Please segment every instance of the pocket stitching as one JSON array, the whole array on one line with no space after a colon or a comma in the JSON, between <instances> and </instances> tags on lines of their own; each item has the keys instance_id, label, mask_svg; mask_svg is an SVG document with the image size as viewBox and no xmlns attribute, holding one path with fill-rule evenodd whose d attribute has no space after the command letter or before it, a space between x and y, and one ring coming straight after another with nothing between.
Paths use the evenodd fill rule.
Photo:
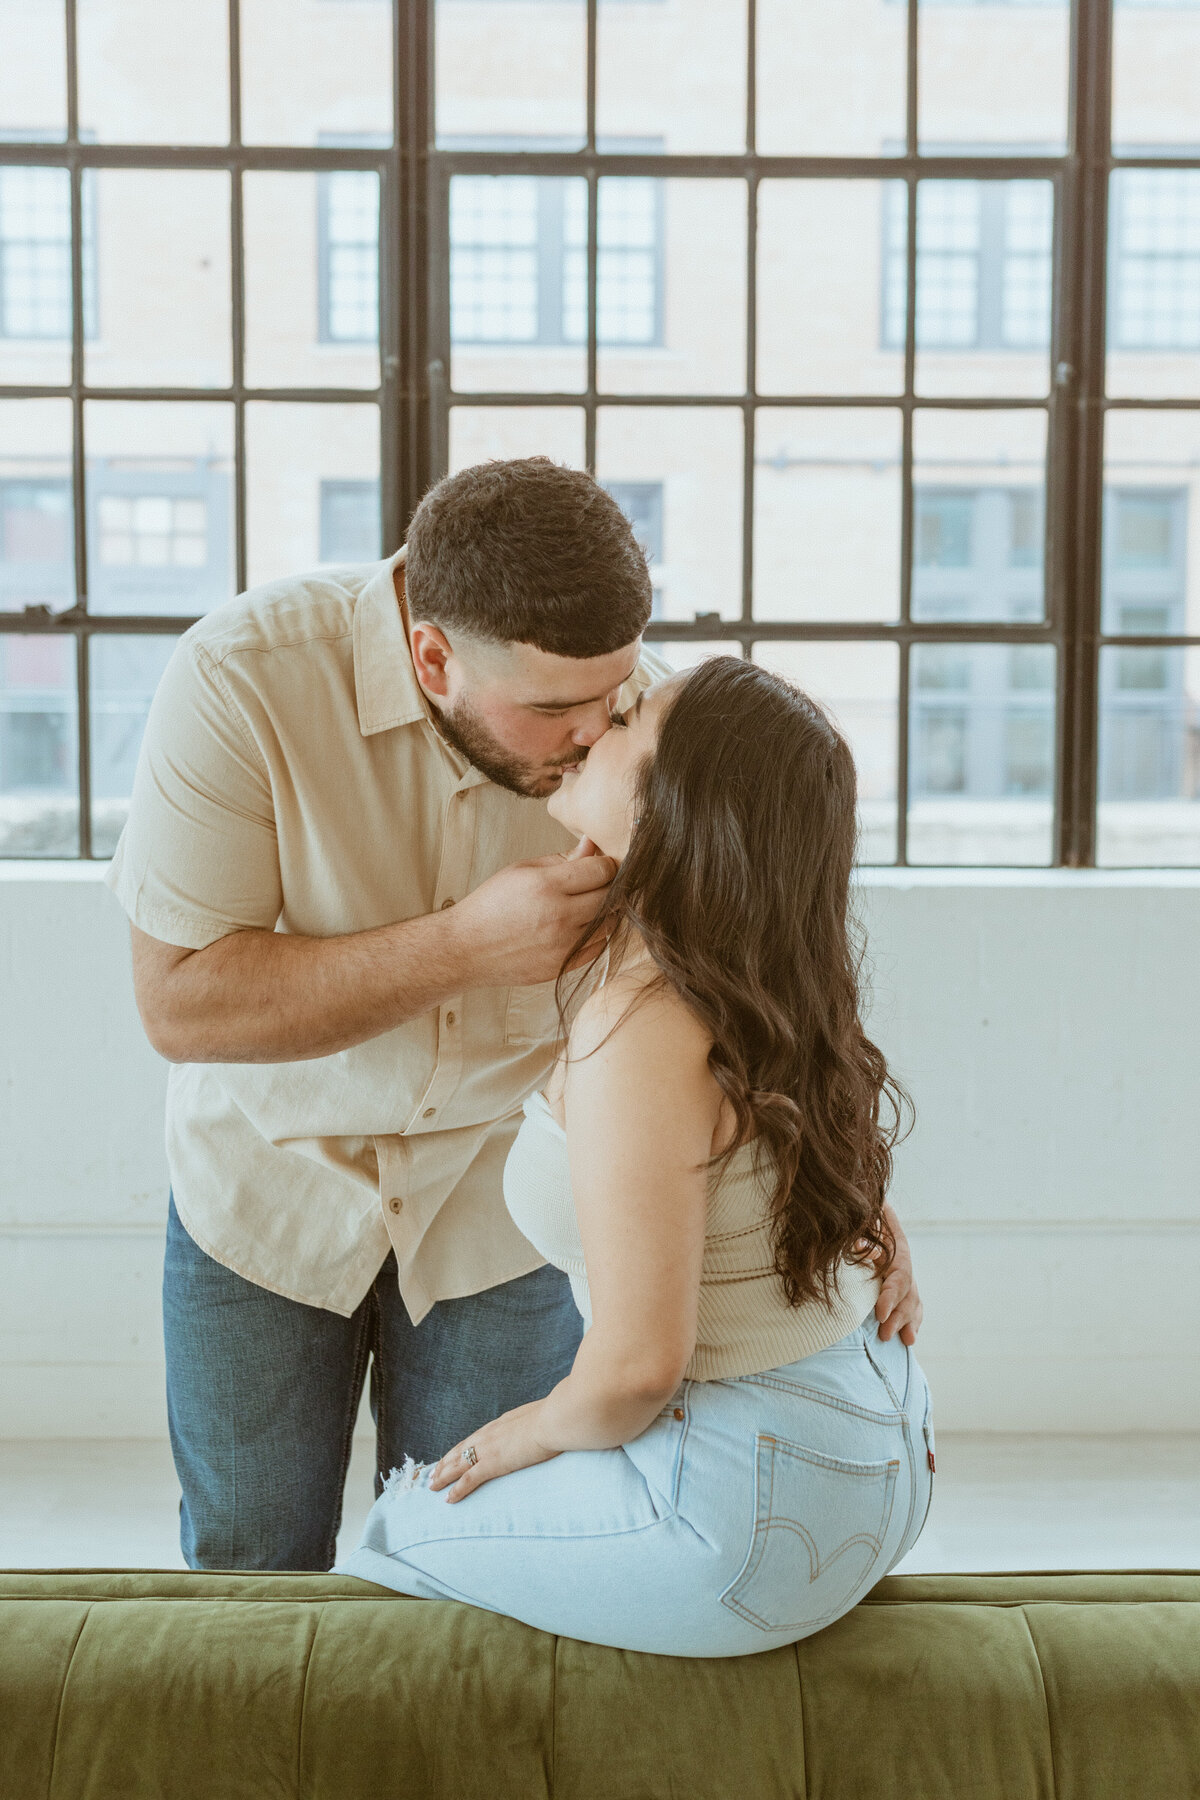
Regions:
<instances>
[{"instance_id":1,"label":"pocket stitching","mask_svg":"<svg viewBox=\"0 0 1200 1800\"><path fill-rule=\"evenodd\" d=\"M810 1585L851 1546L860 1542L872 1546L878 1561L892 1516L900 1460L893 1458L873 1464L853 1464L762 1433L757 1440L756 1477L756 1517L751 1543L741 1569L720 1597L722 1604L770 1635L801 1628L799 1622L772 1625L754 1612L736 1592L753 1578L764 1559L773 1527L787 1527L809 1546L810 1563L817 1562L817 1574L810 1577ZM879 1533L861 1532L843 1540L832 1557L823 1565L811 1534L794 1519L773 1513L776 1453L790 1455L796 1462L813 1464L864 1479L884 1478L885 1486ZM816 1620L802 1622L806 1632L814 1632L849 1610L845 1595ZM765 1518L761 1511L761 1475L764 1452L769 1453L769 1485Z\"/></svg>"}]
</instances>

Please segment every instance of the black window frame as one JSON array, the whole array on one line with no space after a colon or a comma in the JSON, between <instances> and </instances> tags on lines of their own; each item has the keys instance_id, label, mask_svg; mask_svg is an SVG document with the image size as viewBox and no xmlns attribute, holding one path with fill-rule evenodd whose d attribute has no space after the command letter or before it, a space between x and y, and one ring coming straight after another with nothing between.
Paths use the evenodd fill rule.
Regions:
<instances>
[{"instance_id":1,"label":"black window frame","mask_svg":"<svg viewBox=\"0 0 1200 1800\"><path fill-rule=\"evenodd\" d=\"M596 141L597 0L586 3L586 128L581 149L503 151L436 146L433 128L434 0L393 0L393 142L387 147L245 145L240 136L239 3L230 0L230 141L225 147L97 143L80 136L74 0L67 0L67 136L57 142L0 141L0 163L64 167L70 172L72 231L72 379L67 385L0 387L0 398L63 397L73 408L74 569L77 595L88 594L84 404L90 398L229 401L235 418L234 559L238 589L246 582L245 406L253 400L373 403L380 407L383 543L398 545L422 492L448 467L449 413L454 406L577 406L583 414L587 466L594 469L598 406L731 407L744 421L742 594L740 617L654 622L655 641L721 642L748 657L756 641L895 642L899 651L898 864L907 862L909 667L913 646L925 643L1053 645L1057 655L1054 864L1083 868L1095 862L1101 648L1113 644L1160 649L1200 643L1195 635L1105 634L1101 621L1104 421L1111 410L1198 409L1199 400L1108 399L1105 394L1107 219L1110 174L1118 168L1200 168L1200 155L1113 153L1111 134L1112 0L1071 0L1069 137L1062 154L925 154L917 143L917 5L907 0L907 138L896 156L764 156L755 151L755 28L753 0L747 6L746 150L733 155L616 151ZM802 177L901 181L907 184L905 385L903 395L762 395L755 388L756 193L764 178ZM84 183L93 168L227 169L232 174L232 382L224 389L98 388L84 384L85 278L82 224ZM603 394L597 385L597 182L605 176L634 174L674 180L732 178L748 185L746 383L742 394ZM903 423L902 590L900 616L894 623L780 622L753 619L754 423L760 407L863 406L875 403L899 410ZM1049 394L1035 399L944 399L915 396L916 183L924 177L983 180L1046 178L1055 188L1054 292ZM450 386L448 197L454 173L584 176L588 185L586 386L582 392L455 393ZM328 171L374 169L381 179L379 387L253 388L246 386L241 182L246 170ZM1045 619L1038 622L921 621L912 617L913 419L916 408L1047 410ZM104 633L179 633L190 620L156 615L95 616L83 598L67 613L36 606L0 615L0 632L67 634L75 640L78 711L79 856L92 856L87 647Z\"/></svg>"}]
</instances>

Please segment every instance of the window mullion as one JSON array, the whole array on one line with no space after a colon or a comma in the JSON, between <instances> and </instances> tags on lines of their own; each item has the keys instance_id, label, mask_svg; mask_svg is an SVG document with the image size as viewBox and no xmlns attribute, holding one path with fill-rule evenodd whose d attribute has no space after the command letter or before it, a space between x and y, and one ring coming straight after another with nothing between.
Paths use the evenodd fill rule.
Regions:
<instances>
[{"instance_id":1,"label":"window mullion","mask_svg":"<svg viewBox=\"0 0 1200 1800\"><path fill-rule=\"evenodd\" d=\"M1111 141L1112 0L1076 0L1072 60L1075 82L1069 200L1064 237L1062 316L1065 367L1056 369L1056 393L1073 396L1064 472L1067 476L1063 525L1067 538L1062 623L1059 860L1068 867L1094 865L1097 797L1098 686L1103 478L1107 196Z\"/></svg>"}]
</instances>

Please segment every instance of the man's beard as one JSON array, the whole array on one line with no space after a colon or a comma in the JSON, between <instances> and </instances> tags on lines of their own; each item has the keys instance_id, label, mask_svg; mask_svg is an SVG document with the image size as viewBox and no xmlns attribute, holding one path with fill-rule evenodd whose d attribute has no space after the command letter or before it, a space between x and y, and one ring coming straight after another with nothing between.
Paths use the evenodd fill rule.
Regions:
<instances>
[{"instance_id":1,"label":"man's beard","mask_svg":"<svg viewBox=\"0 0 1200 1800\"><path fill-rule=\"evenodd\" d=\"M435 724L445 739L481 773L494 783L523 797L545 798L557 789L557 784L548 787L547 765L529 763L510 752L496 739L465 698L461 698L452 709L433 709ZM555 767L576 766L587 753L582 752Z\"/></svg>"}]
</instances>

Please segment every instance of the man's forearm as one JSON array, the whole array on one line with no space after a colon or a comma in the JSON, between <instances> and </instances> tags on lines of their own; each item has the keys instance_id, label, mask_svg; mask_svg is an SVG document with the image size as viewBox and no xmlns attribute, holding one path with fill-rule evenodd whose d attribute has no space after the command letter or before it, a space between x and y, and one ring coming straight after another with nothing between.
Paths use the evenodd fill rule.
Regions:
<instances>
[{"instance_id":1,"label":"man's forearm","mask_svg":"<svg viewBox=\"0 0 1200 1800\"><path fill-rule=\"evenodd\" d=\"M368 1040L434 1008L479 982L468 943L446 911L354 934L320 939L266 931L240 931L185 956L150 986L142 1006L143 1021L155 1049L174 1062L287 1062L329 1055Z\"/></svg>"}]
</instances>

